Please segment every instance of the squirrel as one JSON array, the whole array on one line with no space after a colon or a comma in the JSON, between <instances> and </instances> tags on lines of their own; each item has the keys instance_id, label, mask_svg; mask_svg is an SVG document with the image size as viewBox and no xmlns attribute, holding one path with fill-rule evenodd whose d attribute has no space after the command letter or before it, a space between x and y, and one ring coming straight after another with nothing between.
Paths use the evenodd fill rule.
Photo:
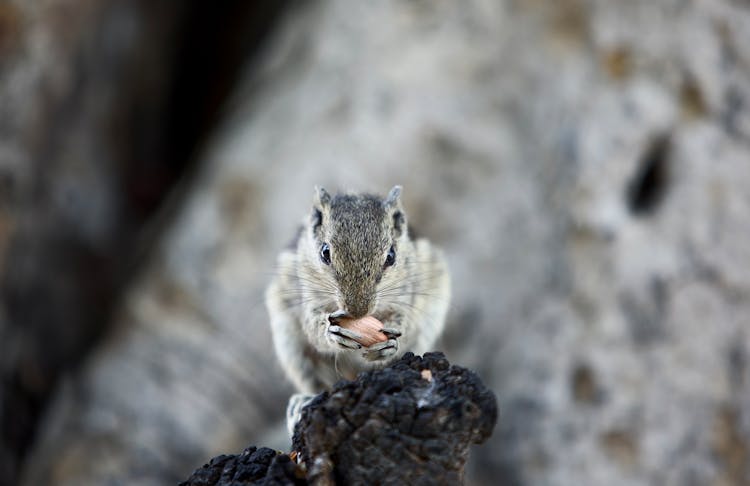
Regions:
<instances>
[{"instance_id":1,"label":"squirrel","mask_svg":"<svg viewBox=\"0 0 750 486\"><path fill-rule=\"evenodd\" d=\"M401 186L394 186L385 199L369 194L339 194L332 196L323 188L316 187L312 212L299 230L295 242L278 256L278 272L265 292L275 352L285 373L299 391L296 411L287 412L296 415L309 396L330 389L340 378L353 379L358 372L385 366L409 350L419 355L431 350L442 332L450 298L449 270L441 251L425 239L412 239L400 198ZM382 322L387 340L365 347L357 342L358 334L339 325L343 318L360 318L371 315Z\"/></svg>"}]
</instances>

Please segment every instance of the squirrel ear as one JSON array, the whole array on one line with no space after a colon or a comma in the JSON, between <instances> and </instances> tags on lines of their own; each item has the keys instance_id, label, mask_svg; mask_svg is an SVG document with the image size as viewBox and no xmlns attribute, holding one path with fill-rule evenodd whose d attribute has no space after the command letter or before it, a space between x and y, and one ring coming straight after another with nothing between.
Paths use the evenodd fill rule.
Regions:
<instances>
[{"instance_id":1,"label":"squirrel ear","mask_svg":"<svg viewBox=\"0 0 750 486\"><path fill-rule=\"evenodd\" d=\"M331 197L329 193L322 187L318 186L315 186L315 196L314 201L317 207L321 208L326 207L330 205Z\"/></svg>"},{"instance_id":2,"label":"squirrel ear","mask_svg":"<svg viewBox=\"0 0 750 486\"><path fill-rule=\"evenodd\" d=\"M406 226L406 219L401 206L400 198L402 187L398 185L393 187L384 201L383 205L386 211L392 212L391 216L393 221L393 227L396 236L399 237L403 234Z\"/></svg>"},{"instance_id":3,"label":"squirrel ear","mask_svg":"<svg viewBox=\"0 0 750 486\"><path fill-rule=\"evenodd\" d=\"M396 208L400 207L400 197L402 189L401 185L395 185L390 191L388 195L384 201L383 204L386 209Z\"/></svg>"}]
</instances>

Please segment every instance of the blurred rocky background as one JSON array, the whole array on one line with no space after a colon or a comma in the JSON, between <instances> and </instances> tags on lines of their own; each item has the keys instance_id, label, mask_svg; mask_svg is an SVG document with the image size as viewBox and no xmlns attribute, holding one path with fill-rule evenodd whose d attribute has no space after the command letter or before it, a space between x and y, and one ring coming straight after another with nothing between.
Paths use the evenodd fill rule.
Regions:
<instances>
[{"instance_id":1,"label":"blurred rocky background","mask_svg":"<svg viewBox=\"0 0 750 486\"><path fill-rule=\"evenodd\" d=\"M748 484L750 478L750 4L740 0L684 0L636 1L442 0L247 2L162 2L114 0L0 1L0 475L2 484L175 484L210 457L254 444L288 448L281 420L290 389L273 357L262 295L278 253L309 208L313 186L382 192L399 182L411 223L445 250L452 266L454 297L442 348L453 363L473 368L499 397L500 420L492 440L472 452L468 484Z\"/></svg>"}]
</instances>

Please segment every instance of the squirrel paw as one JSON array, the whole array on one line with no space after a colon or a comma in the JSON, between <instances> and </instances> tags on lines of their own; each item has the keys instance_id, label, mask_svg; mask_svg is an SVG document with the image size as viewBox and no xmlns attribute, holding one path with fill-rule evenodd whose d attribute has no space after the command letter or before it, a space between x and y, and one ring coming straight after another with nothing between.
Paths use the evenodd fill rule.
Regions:
<instances>
[{"instance_id":1,"label":"squirrel paw","mask_svg":"<svg viewBox=\"0 0 750 486\"><path fill-rule=\"evenodd\" d=\"M301 417L301 411L316 395L311 395L298 393L291 396L288 403L286 412L287 430L290 437L293 437L295 427Z\"/></svg>"},{"instance_id":2,"label":"squirrel paw","mask_svg":"<svg viewBox=\"0 0 750 486\"><path fill-rule=\"evenodd\" d=\"M374 344L368 347L362 355L369 361L378 361L386 359L394 355L398 349L398 341L394 338L389 338L387 341Z\"/></svg>"},{"instance_id":3,"label":"squirrel paw","mask_svg":"<svg viewBox=\"0 0 750 486\"><path fill-rule=\"evenodd\" d=\"M383 328L379 331L384 334L389 338L397 338L401 336L402 332L399 330L395 328Z\"/></svg>"},{"instance_id":4,"label":"squirrel paw","mask_svg":"<svg viewBox=\"0 0 750 486\"><path fill-rule=\"evenodd\" d=\"M362 345L356 341L364 338L358 333L334 324L330 324L328 328L326 336L331 343L343 348L357 350L362 348Z\"/></svg>"}]
</instances>

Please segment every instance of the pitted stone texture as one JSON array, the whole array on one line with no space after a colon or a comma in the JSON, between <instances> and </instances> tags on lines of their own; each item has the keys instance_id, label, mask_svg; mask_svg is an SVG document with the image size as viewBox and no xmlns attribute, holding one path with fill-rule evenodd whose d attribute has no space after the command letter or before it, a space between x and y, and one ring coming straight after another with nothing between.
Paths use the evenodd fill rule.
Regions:
<instances>
[{"instance_id":1,"label":"pitted stone texture","mask_svg":"<svg viewBox=\"0 0 750 486\"><path fill-rule=\"evenodd\" d=\"M360 373L356 381L338 382L331 391L319 395L302 410L301 418L295 429L293 445L307 468L309 480L316 484L367 484L377 480L379 484L461 484L470 444L481 444L489 438L497 420L497 401L493 393L484 386L476 374L460 366L451 366L442 353L427 353L422 357L408 353L386 369Z\"/></svg>"}]
</instances>

